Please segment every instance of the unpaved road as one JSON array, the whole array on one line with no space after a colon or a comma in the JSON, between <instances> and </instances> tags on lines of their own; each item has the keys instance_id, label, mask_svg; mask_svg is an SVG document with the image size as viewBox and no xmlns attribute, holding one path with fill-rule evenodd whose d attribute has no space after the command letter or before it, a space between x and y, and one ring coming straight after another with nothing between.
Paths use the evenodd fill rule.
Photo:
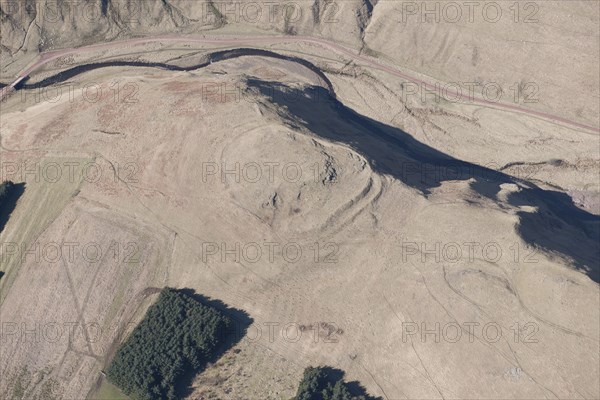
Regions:
<instances>
[{"instance_id":1,"label":"unpaved road","mask_svg":"<svg viewBox=\"0 0 600 400\"><path fill-rule=\"evenodd\" d=\"M183 37L167 35L125 40L91 45L78 48L71 48L42 53L37 61L19 73L13 83L0 90L0 101L10 94L20 82L32 73L50 62L64 56L84 54L93 51L143 44L167 42L172 43L191 43L221 45L267 45L285 42L295 42L316 44L330 49L350 57L355 61L360 61L367 65L420 85L429 90L436 90L436 85L428 83L420 79L375 61L341 45L319 38L303 36L250 36L242 38L220 37ZM466 100L476 104L526 114L556 123L600 133L600 128L571 120L552 114L525 108L516 105L492 101L469 94L465 95L460 91L456 91L445 87L445 94L458 100Z\"/></svg>"}]
</instances>

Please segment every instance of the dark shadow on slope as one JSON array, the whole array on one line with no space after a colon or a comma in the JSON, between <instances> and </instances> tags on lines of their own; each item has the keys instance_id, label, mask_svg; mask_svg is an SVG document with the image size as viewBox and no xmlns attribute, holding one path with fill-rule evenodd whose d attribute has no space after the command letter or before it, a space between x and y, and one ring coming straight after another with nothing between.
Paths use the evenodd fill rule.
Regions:
<instances>
[{"instance_id":1,"label":"dark shadow on slope","mask_svg":"<svg viewBox=\"0 0 600 400\"><path fill-rule=\"evenodd\" d=\"M104 17L108 16L107 15L108 8L109 4L109 0L101 0L101 15Z\"/></svg>"},{"instance_id":2,"label":"dark shadow on slope","mask_svg":"<svg viewBox=\"0 0 600 400\"><path fill-rule=\"evenodd\" d=\"M397 128L389 126L359 114L345 106L326 90L320 87L311 86L302 90L289 87L283 84L263 81L256 79L248 79L248 87L257 89L274 103L284 107L293 118L288 118L284 112L281 116L296 128L300 128L295 121L301 120L304 128L328 140L347 144L359 151L370 163L373 169L380 173L390 174L412 187L429 195L430 189L440 186L441 182L451 180L464 180L477 177L496 184L512 182L511 177L491 169L459 160L421 143L405 132Z\"/></svg>"},{"instance_id":3,"label":"dark shadow on slope","mask_svg":"<svg viewBox=\"0 0 600 400\"><path fill-rule=\"evenodd\" d=\"M349 145L366 158L375 171L392 176L427 196L432 188L440 186L442 182L454 180L470 180L470 187L480 195L501 204L497 197L503 183L519 184L520 191L508 197L508 203L514 206L529 206L538 207L538 212L519 212L520 222L518 232L529 245L564 255L571 259L576 267L596 282L600 282L598 261L600 257L599 240L600 217L579 209L568 195L554 191L542 189L532 183L483 166L456 159L424 144L402 130L359 114L339 102L332 93L321 87L310 86L303 89L292 88L282 84L250 78L247 83L250 90L257 90L271 102L279 106L279 114L289 125L299 129L305 129L325 139Z\"/></svg>"},{"instance_id":4,"label":"dark shadow on slope","mask_svg":"<svg viewBox=\"0 0 600 400\"><path fill-rule=\"evenodd\" d=\"M520 235L526 243L534 244L549 251L559 253L571 258L575 265L597 283L600 282L600 248L599 217L577 207L570 196L561 192L546 190L536 187L512 194L509 198L510 204L538 205L538 211L533 213L527 212L519 212L520 223L518 229Z\"/></svg>"},{"instance_id":5,"label":"dark shadow on slope","mask_svg":"<svg viewBox=\"0 0 600 400\"><path fill-rule=\"evenodd\" d=\"M9 181L0 184L0 233L3 231L12 213L15 209L19 198L21 197L25 190L25 183L15 184Z\"/></svg>"},{"instance_id":6,"label":"dark shadow on slope","mask_svg":"<svg viewBox=\"0 0 600 400\"><path fill-rule=\"evenodd\" d=\"M245 337L248 327L254 322L249 314L244 311L230 307L219 299L212 299L203 295L196 293L193 289L186 288L175 290L193 299L203 305L216 309L233 321L233 326L229 328L226 332L222 332L223 341L219 348L215 351L203 366L198 370L189 372L182 376L181 382L188 384L178 388L177 398L187 398L192 394L193 388L191 387L194 377L206 369L208 365L212 364L219 360L226 352L233 347Z\"/></svg>"}]
</instances>

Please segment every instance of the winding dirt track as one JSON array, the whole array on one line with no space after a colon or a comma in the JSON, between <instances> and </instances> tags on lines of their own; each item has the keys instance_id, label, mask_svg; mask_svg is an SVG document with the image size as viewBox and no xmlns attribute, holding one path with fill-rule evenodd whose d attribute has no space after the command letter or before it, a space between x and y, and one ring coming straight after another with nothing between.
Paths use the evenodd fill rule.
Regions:
<instances>
[{"instance_id":1,"label":"winding dirt track","mask_svg":"<svg viewBox=\"0 0 600 400\"><path fill-rule=\"evenodd\" d=\"M418 84L429 90L436 90L436 86L427 82L375 61L370 58L357 53L353 50L326 40L314 37L300 36L250 36L242 38L220 37L203 37L163 35L159 36L109 42L76 48L71 48L42 53L37 61L18 74L15 81L0 91L0 101L10 94L20 82L32 73L51 61L64 56L84 54L88 52L134 45L138 44L161 43L194 43L218 45L245 45L260 44L264 45L287 42L296 42L316 44L330 49L350 57L354 60L414 83ZM594 132L600 134L600 128L570 120L559 116L539 111L524 108L516 105L492 101L483 98L479 98L446 88L447 95L459 100L466 100L473 103L510 111L526 114L556 123L560 123Z\"/></svg>"}]
</instances>

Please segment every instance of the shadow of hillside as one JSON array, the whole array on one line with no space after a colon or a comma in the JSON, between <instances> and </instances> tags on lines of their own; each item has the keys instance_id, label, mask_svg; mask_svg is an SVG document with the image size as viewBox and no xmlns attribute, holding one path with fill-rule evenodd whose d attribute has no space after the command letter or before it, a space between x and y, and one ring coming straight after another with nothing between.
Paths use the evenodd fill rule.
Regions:
<instances>
[{"instance_id":1,"label":"shadow of hillside","mask_svg":"<svg viewBox=\"0 0 600 400\"><path fill-rule=\"evenodd\" d=\"M428 197L432 188L440 186L444 181L459 180L470 180L470 187L480 195L501 204L497 196L501 189L500 185L507 183L517 184L521 190L509 196L508 203L514 206L531 206L539 208L537 212L517 212L520 219L518 232L525 242L532 246L565 256L571 260L577 269L585 273L596 282L600 282L598 261L600 257L600 217L578 208L567 194L540 188L531 182L482 166L456 159L421 142L402 130L361 115L342 104L331 92L321 87L311 86L302 89L292 88L280 83L248 78L247 83L249 90L256 90L277 106L279 115L292 127L307 130L327 140L349 145L369 161L372 169L381 174L389 174Z\"/></svg>"},{"instance_id":2,"label":"shadow of hillside","mask_svg":"<svg viewBox=\"0 0 600 400\"><path fill-rule=\"evenodd\" d=\"M595 282L600 282L600 217L579 209L568 195L559 192L542 189L532 183L482 166L456 159L420 142L402 130L358 114L337 100L332 83L318 67L306 60L265 50L245 48L213 52L205 55L205 61L191 67L133 61L115 61L79 66L59 73L36 83L29 84L22 82L18 88L31 89L49 86L66 81L72 77L90 70L113 66L153 67L178 71L188 71L202 68L214 62L245 56L259 56L285 60L303 65L318 75L325 87L311 86L301 89L291 88L283 84L254 79L247 80L249 86L259 91L274 103L284 107L288 111L280 113L292 127L298 127L298 117L303 127L324 138L350 145L365 157L375 171L393 176L427 196L432 188L438 187L443 181L472 179L471 188L482 196L496 201L502 183L517 183L522 191L509 196L509 204L538 207L538 212L519 212L520 223L517 230L525 242L532 246L570 258L577 269L588 274Z\"/></svg>"},{"instance_id":3,"label":"shadow of hillside","mask_svg":"<svg viewBox=\"0 0 600 400\"><path fill-rule=\"evenodd\" d=\"M15 209L19 198L21 197L25 190L25 183L15 184L11 182L5 182L0 185L0 233L3 231L12 213Z\"/></svg>"}]
</instances>

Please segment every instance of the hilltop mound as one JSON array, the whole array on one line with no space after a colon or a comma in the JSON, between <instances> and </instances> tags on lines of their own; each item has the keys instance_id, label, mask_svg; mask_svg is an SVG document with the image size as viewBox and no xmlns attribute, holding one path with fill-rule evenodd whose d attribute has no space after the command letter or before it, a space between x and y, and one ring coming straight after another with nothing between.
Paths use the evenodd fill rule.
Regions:
<instances>
[{"instance_id":1,"label":"hilltop mound","mask_svg":"<svg viewBox=\"0 0 600 400\"><path fill-rule=\"evenodd\" d=\"M83 398L93 389L99 373L161 287L188 287L247 312L254 321L236 348L225 357L234 364L217 364L195 383L197 394L205 390L209 375L229 371L215 391L244 398L292 397L306 365L330 365L346 371L348 380L357 380L374 396L421 398L525 398L598 396L598 310L588 308L588 300L597 296L596 246L598 218L574 205L568 197L524 179L445 154L394 125L378 121L351 93L354 89L368 99L383 86L343 86L340 76L328 83L313 69L288 60L254 56L242 56L188 71L119 66L94 69L71 78L77 84L93 82L104 91L92 100L80 93L51 102L13 96L3 106L1 149L3 162L14 164L28 188L18 207L2 235L3 242L28 244L34 250L13 249L3 265L2 322L12 323L0 362L5 378L0 383L0 391L35 398ZM20 326L39 327L41 340L31 340ZM127 90L128 96L114 97L114 81ZM57 259L52 250L72 249Z\"/></svg>"}]
</instances>

